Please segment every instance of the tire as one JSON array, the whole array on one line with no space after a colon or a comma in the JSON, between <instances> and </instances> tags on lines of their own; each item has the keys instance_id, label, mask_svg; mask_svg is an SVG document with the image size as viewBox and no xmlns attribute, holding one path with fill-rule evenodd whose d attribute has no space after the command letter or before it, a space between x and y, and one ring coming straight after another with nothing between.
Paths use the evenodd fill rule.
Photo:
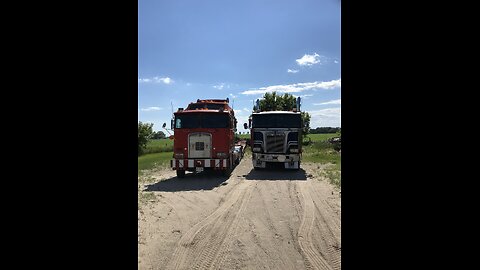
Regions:
<instances>
[{"instance_id":1,"label":"tire","mask_svg":"<svg viewBox=\"0 0 480 270\"><path fill-rule=\"evenodd\" d=\"M232 168L230 167L227 168L221 172L222 176L230 177L228 176L230 176L232 172Z\"/></svg>"},{"instance_id":2,"label":"tire","mask_svg":"<svg viewBox=\"0 0 480 270\"><path fill-rule=\"evenodd\" d=\"M185 176L185 170L176 170L177 176L177 178L184 178Z\"/></svg>"}]
</instances>

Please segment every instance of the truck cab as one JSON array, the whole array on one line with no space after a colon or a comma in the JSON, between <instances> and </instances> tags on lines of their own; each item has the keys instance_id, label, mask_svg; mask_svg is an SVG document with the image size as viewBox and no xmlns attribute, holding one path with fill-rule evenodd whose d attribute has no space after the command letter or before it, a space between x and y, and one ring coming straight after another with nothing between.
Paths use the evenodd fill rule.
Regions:
<instances>
[{"instance_id":1,"label":"truck cab","mask_svg":"<svg viewBox=\"0 0 480 270\"><path fill-rule=\"evenodd\" d=\"M226 175L230 173L234 165L234 134L237 122L233 110L228 104L228 98L224 100L215 99L203 100L198 99L197 102L190 103L186 109L180 108L174 114L172 121L172 128L174 131L174 151L170 166L176 171L179 178L185 177L185 171L201 172L205 170L216 170L221 172Z\"/></svg>"},{"instance_id":2,"label":"truck cab","mask_svg":"<svg viewBox=\"0 0 480 270\"><path fill-rule=\"evenodd\" d=\"M268 163L283 163L286 169L300 169L300 159L302 151L301 146L302 131L301 112L285 111L268 111L263 112L253 113L251 117L251 134L252 156L253 165L255 169L260 168L265 168Z\"/></svg>"}]
</instances>

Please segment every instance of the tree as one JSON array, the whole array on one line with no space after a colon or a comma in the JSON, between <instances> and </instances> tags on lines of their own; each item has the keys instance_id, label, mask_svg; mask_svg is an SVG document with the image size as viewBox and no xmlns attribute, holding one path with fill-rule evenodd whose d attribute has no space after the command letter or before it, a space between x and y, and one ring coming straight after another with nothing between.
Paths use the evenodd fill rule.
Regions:
<instances>
[{"instance_id":1,"label":"tree","mask_svg":"<svg viewBox=\"0 0 480 270\"><path fill-rule=\"evenodd\" d=\"M158 132L153 132L152 139L162 139L166 138L166 137L165 133L161 131L156 131Z\"/></svg>"},{"instance_id":2,"label":"tree","mask_svg":"<svg viewBox=\"0 0 480 270\"><path fill-rule=\"evenodd\" d=\"M153 123L142 123L140 120L138 123L138 155L140 156L144 151L148 142L151 138L153 134Z\"/></svg>"},{"instance_id":3,"label":"tree","mask_svg":"<svg viewBox=\"0 0 480 270\"><path fill-rule=\"evenodd\" d=\"M293 95L286 93L282 95L277 95L276 91L271 93L267 92L259 102L259 107L260 111L292 111L296 106L296 99Z\"/></svg>"},{"instance_id":4,"label":"tree","mask_svg":"<svg viewBox=\"0 0 480 270\"><path fill-rule=\"evenodd\" d=\"M302 124L302 136L304 140L310 132L310 123L311 117L308 112L301 112Z\"/></svg>"}]
</instances>

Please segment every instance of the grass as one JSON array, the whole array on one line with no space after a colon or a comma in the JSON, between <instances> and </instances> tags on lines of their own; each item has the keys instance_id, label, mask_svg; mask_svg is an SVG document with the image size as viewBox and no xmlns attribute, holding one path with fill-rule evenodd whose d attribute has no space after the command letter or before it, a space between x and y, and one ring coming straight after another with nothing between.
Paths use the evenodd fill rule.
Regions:
<instances>
[{"instance_id":1,"label":"grass","mask_svg":"<svg viewBox=\"0 0 480 270\"><path fill-rule=\"evenodd\" d=\"M307 135L313 142L320 141L328 140L330 138L339 136L335 133L331 133L329 134L311 134Z\"/></svg>"},{"instance_id":2,"label":"grass","mask_svg":"<svg viewBox=\"0 0 480 270\"><path fill-rule=\"evenodd\" d=\"M153 192L149 192L141 191L139 189L137 196L138 201L137 202L137 206L139 210L142 209L142 206L147 204L149 202L156 201L156 197L154 193Z\"/></svg>"},{"instance_id":3,"label":"grass","mask_svg":"<svg viewBox=\"0 0 480 270\"><path fill-rule=\"evenodd\" d=\"M323 169L318 171L320 176L329 179L330 183L331 183L339 188L341 187L341 154L335 150L334 151L333 145L328 142L328 139L339 135L335 134L309 134L308 136L312 141L311 145L303 146L303 150L302 159L305 162L310 162L317 163L325 165Z\"/></svg>"},{"instance_id":4,"label":"grass","mask_svg":"<svg viewBox=\"0 0 480 270\"><path fill-rule=\"evenodd\" d=\"M145 202L151 200L155 200L156 198L154 193L152 192L141 192L139 198L141 202Z\"/></svg>"},{"instance_id":5,"label":"grass","mask_svg":"<svg viewBox=\"0 0 480 270\"><path fill-rule=\"evenodd\" d=\"M250 134L236 134L236 136L240 137L242 139L250 139Z\"/></svg>"},{"instance_id":6,"label":"grass","mask_svg":"<svg viewBox=\"0 0 480 270\"><path fill-rule=\"evenodd\" d=\"M174 152L159 152L161 153L146 154L139 157L138 158L138 171L152 169L156 167L169 164L170 159L172 159L173 153Z\"/></svg>"},{"instance_id":7,"label":"grass","mask_svg":"<svg viewBox=\"0 0 480 270\"><path fill-rule=\"evenodd\" d=\"M169 139L157 139L155 140L150 140L147 144L144 154L148 154L166 152L173 152L173 140Z\"/></svg>"}]
</instances>

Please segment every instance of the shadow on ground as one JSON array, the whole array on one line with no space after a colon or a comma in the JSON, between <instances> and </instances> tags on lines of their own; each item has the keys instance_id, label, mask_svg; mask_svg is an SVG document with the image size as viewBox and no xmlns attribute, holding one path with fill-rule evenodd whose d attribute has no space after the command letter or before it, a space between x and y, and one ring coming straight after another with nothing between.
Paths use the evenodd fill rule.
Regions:
<instances>
[{"instance_id":1,"label":"shadow on ground","mask_svg":"<svg viewBox=\"0 0 480 270\"><path fill-rule=\"evenodd\" d=\"M268 168L264 169L259 169L255 170L253 169L244 177L248 180L303 180L303 181L307 180L306 173L304 169L294 170L290 170L282 168Z\"/></svg>"},{"instance_id":2,"label":"shadow on ground","mask_svg":"<svg viewBox=\"0 0 480 270\"><path fill-rule=\"evenodd\" d=\"M216 172L203 172L198 174L194 173L190 173L186 172L185 178L177 178L176 176L168 179L162 180L154 184L147 185L144 191L158 191L169 192L184 191L207 190L211 190L216 187L227 184L228 177L222 175Z\"/></svg>"}]
</instances>

